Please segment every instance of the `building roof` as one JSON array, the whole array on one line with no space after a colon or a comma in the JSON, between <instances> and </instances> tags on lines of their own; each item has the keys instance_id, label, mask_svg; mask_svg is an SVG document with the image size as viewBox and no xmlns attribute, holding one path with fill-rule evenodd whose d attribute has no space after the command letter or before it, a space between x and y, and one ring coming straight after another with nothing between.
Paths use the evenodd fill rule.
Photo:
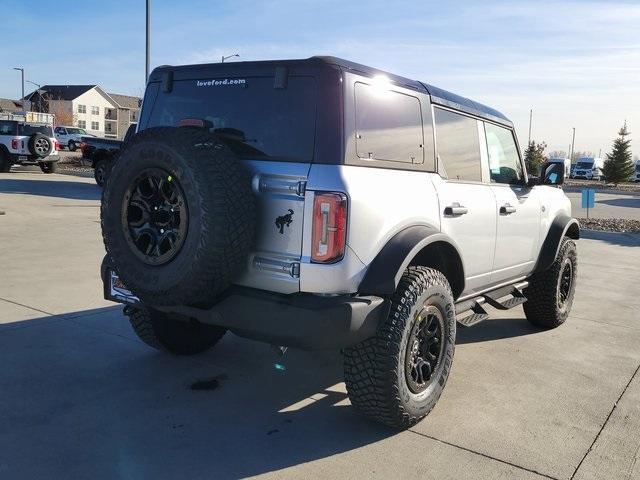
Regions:
<instances>
[{"instance_id":1,"label":"building roof","mask_svg":"<svg viewBox=\"0 0 640 480\"><path fill-rule=\"evenodd\" d=\"M15 112L22 111L22 103L18 101L9 99L0 98L0 111L7 112Z\"/></svg>"},{"instance_id":2,"label":"building roof","mask_svg":"<svg viewBox=\"0 0 640 480\"><path fill-rule=\"evenodd\" d=\"M127 109L136 109L140 108L141 103L141 99L139 97L123 95L111 93L108 93L109 97L110 97L116 102L119 107Z\"/></svg>"},{"instance_id":3,"label":"building roof","mask_svg":"<svg viewBox=\"0 0 640 480\"><path fill-rule=\"evenodd\" d=\"M25 99L29 99L37 92L41 94L45 92L50 99L71 101L88 91L97 86L98 85L45 85L28 95Z\"/></svg>"}]
</instances>

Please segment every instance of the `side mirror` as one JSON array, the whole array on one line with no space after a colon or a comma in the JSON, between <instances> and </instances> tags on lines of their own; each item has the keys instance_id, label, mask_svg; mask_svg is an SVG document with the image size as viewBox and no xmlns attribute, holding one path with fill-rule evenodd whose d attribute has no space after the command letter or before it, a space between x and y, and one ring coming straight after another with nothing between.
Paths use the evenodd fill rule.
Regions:
<instances>
[{"instance_id":1,"label":"side mirror","mask_svg":"<svg viewBox=\"0 0 640 480\"><path fill-rule=\"evenodd\" d=\"M541 168L541 173L540 177L542 181L540 183L547 185L558 186L564 183L565 172L565 168L563 164L557 163L544 163Z\"/></svg>"}]
</instances>

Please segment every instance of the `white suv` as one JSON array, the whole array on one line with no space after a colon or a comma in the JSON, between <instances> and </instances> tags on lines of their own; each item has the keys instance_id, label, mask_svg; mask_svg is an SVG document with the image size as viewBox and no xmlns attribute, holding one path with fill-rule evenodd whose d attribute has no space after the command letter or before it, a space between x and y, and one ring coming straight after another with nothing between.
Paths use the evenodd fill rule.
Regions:
<instances>
[{"instance_id":1,"label":"white suv","mask_svg":"<svg viewBox=\"0 0 640 480\"><path fill-rule=\"evenodd\" d=\"M61 146L68 148L72 152L79 148L82 142L82 136L95 136L87 133L84 129L76 127L66 126L59 126L54 129L55 136Z\"/></svg>"},{"instance_id":2,"label":"white suv","mask_svg":"<svg viewBox=\"0 0 640 480\"><path fill-rule=\"evenodd\" d=\"M564 164L544 164L541 179L527 175L512 123L498 111L433 86L332 57L315 57L305 60L158 67L149 78L137 132L115 164L102 196L101 223L107 253L102 270L105 298L122 303L139 338L155 348L179 354L196 354L214 345L227 332L277 345L311 349L344 349L345 381L352 405L372 418L394 427L410 427L431 411L445 386L453 361L457 323L468 328L489 317L484 305L506 310L522 304L528 321L541 328L554 328L566 321L574 299L579 225L571 216L571 203L559 187L565 175Z\"/></svg>"},{"instance_id":3,"label":"white suv","mask_svg":"<svg viewBox=\"0 0 640 480\"><path fill-rule=\"evenodd\" d=\"M53 173L56 169L56 164L59 160L58 150L60 146L54 137L51 125L27 122L22 120L6 119L0 121L0 172L8 172L13 164L30 165L39 165L43 173Z\"/></svg>"}]
</instances>

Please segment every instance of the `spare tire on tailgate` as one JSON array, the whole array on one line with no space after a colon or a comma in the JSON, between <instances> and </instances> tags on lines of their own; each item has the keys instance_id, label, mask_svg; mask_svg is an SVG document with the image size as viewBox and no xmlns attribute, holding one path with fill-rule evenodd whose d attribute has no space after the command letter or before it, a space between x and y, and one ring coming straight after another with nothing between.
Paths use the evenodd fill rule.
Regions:
<instances>
[{"instance_id":1,"label":"spare tire on tailgate","mask_svg":"<svg viewBox=\"0 0 640 480\"><path fill-rule=\"evenodd\" d=\"M158 127L145 130L135 136L116 162L103 190L101 213L102 233L107 252L124 284L142 300L152 305L208 305L231 284L235 275L245 266L253 242L255 227L255 206L250 177L239 160L219 138L202 129L187 127Z\"/></svg>"}]
</instances>

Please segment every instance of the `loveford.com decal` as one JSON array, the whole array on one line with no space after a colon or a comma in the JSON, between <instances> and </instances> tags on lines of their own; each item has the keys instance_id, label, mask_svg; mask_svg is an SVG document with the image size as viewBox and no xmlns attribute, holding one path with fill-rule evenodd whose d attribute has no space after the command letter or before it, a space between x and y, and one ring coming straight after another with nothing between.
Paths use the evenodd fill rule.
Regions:
<instances>
[{"instance_id":1,"label":"loveford.com decal","mask_svg":"<svg viewBox=\"0 0 640 480\"><path fill-rule=\"evenodd\" d=\"M246 79L240 78L226 78L224 79L200 80L196 80L196 86L199 87L224 86L233 85L246 85Z\"/></svg>"}]
</instances>

